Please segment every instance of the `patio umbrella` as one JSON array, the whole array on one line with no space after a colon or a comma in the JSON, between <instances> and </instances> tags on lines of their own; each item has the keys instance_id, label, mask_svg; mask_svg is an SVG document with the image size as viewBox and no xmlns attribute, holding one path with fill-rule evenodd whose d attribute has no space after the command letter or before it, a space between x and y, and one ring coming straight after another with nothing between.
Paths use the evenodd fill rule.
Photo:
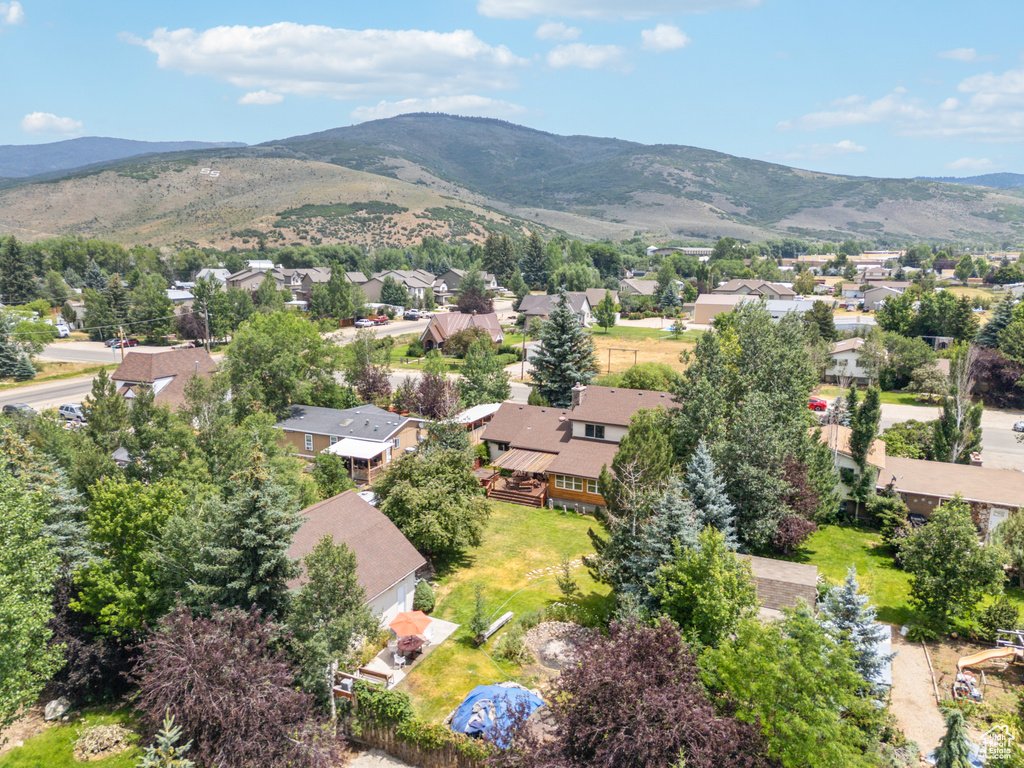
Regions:
<instances>
[{"instance_id":1,"label":"patio umbrella","mask_svg":"<svg viewBox=\"0 0 1024 768\"><path fill-rule=\"evenodd\" d=\"M426 629L431 623L432 619L421 611L400 612L388 625L395 633L399 637L411 635L416 635L423 634Z\"/></svg>"}]
</instances>

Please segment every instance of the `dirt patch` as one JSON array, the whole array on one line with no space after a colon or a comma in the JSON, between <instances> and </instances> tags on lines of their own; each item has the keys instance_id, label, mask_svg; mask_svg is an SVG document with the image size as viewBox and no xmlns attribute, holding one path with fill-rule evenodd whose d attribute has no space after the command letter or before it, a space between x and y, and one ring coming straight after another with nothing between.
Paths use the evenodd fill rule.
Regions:
<instances>
[{"instance_id":1,"label":"dirt patch","mask_svg":"<svg viewBox=\"0 0 1024 768\"><path fill-rule=\"evenodd\" d=\"M23 745L26 741L43 732L58 722L46 722L43 718L43 706L33 706L18 720L6 729L0 731L0 756Z\"/></svg>"},{"instance_id":2,"label":"dirt patch","mask_svg":"<svg viewBox=\"0 0 1024 768\"><path fill-rule=\"evenodd\" d=\"M990 720L999 720L999 715L1013 712L1016 706L1016 692L1024 682L1024 665L1010 663L1009 659L996 659L977 665L969 667L975 675L984 698L980 713L969 718L969 724L978 730L975 736L991 728ZM956 675L958 659L995 647L994 643L979 643L961 639L955 640L946 639L942 644L930 644L929 649L936 674L941 698L945 699L951 697L951 687Z\"/></svg>"},{"instance_id":3,"label":"dirt patch","mask_svg":"<svg viewBox=\"0 0 1024 768\"><path fill-rule=\"evenodd\" d=\"M401 761L380 750L368 750L354 753L353 753L348 761L339 763L340 766L345 766L345 768L411 768L408 764Z\"/></svg>"},{"instance_id":4,"label":"dirt patch","mask_svg":"<svg viewBox=\"0 0 1024 768\"><path fill-rule=\"evenodd\" d=\"M569 664L577 660L579 648L593 641L594 630L569 622L543 622L528 631L525 638L528 646L541 666L550 671L559 671Z\"/></svg>"},{"instance_id":5,"label":"dirt patch","mask_svg":"<svg viewBox=\"0 0 1024 768\"><path fill-rule=\"evenodd\" d=\"M897 652L893 662L893 686L891 694L891 709L906 737L916 742L922 754L926 754L936 747L945 732L944 720L936 703L928 663L921 643L912 644L899 635L898 628L893 629L893 650Z\"/></svg>"},{"instance_id":6,"label":"dirt patch","mask_svg":"<svg viewBox=\"0 0 1024 768\"><path fill-rule=\"evenodd\" d=\"M75 744L73 752L75 760L82 762L101 760L129 749L132 745L133 737L133 732L121 725L97 725L84 729Z\"/></svg>"},{"instance_id":7,"label":"dirt patch","mask_svg":"<svg viewBox=\"0 0 1024 768\"><path fill-rule=\"evenodd\" d=\"M601 334L594 334L594 339L601 375L610 372L622 372L636 364L650 362L665 363L678 372L685 372L685 366L679 359L680 352L694 348L692 343L665 339L608 337Z\"/></svg>"}]
</instances>

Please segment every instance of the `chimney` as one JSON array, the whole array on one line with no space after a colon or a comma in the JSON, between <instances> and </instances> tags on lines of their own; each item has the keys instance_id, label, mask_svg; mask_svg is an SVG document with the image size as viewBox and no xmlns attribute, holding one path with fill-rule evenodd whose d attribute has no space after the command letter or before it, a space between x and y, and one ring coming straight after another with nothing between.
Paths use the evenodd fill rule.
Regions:
<instances>
[{"instance_id":1,"label":"chimney","mask_svg":"<svg viewBox=\"0 0 1024 768\"><path fill-rule=\"evenodd\" d=\"M571 408L574 409L581 404L582 397L587 387L577 382L571 391Z\"/></svg>"}]
</instances>

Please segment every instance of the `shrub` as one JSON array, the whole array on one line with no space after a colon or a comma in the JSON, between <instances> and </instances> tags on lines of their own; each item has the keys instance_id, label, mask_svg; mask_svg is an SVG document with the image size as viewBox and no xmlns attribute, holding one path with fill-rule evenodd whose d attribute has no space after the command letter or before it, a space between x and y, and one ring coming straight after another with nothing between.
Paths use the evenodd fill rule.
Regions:
<instances>
[{"instance_id":1,"label":"shrub","mask_svg":"<svg viewBox=\"0 0 1024 768\"><path fill-rule=\"evenodd\" d=\"M490 336L486 330L478 326L475 326L458 331L450 336L445 344L445 353L460 359L464 358L470 346L479 339L483 339L490 343Z\"/></svg>"},{"instance_id":2,"label":"shrub","mask_svg":"<svg viewBox=\"0 0 1024 768\"><path fill-rule=\"evenodd\" d=\"M522 361L523 357L523 351L521 347L507 344L502 344L497 347L496 352L499 355L512 355L515 361Z\"/></svg>"},{"instance_id":3,"label":"shrub","mask_svg":"<svg viewBox=\"0 0 1024 768\"><path fill-rule=\"evenodd\" d=\"M546 398L535 389L531 389L528 398L528 405L546 407L550 405Z\"/></svg>"},{"instance_id":4,"label":"shrub","mask_svg":"<svg viewBox=\"0 0 1024 768\"><path fill-rule=\"evenodd\" d=\"M904 502L898 496L890 496L880 495L871 498L867 503L867 511L873 525L879 529L886 544L893 545L896 540L904 537L909 531L909 524L907 520L908 511Z\"/></svg>"},{"instance_id":5,"label":"shrub","mask_svg":"<svg viewBox=\"0 0 1024 768\"><path fill-rule=\"evenodd\" d=\"M406 356L412 358L419 358L424 356L425 352L423 345L419 340L415 340L409 344L407 349Z\"/></svg>"},{"instance_id":6,"label":"shrub","mask_svg":"<svg viewBox=\"0 0 1024 768\"><path fill-rule=\"evenodd\" d=\"M525 637L525 631L520 623L514 623L501 636L495 645L495 655L500 659L521 665L525 665L533 660L533 656L527 645Z\"/></svg>"},{"instance_id":7,"label":"shrub","mask_svg":"<svg viewBox=\"0 0 1024 768\"><path fill-rule=\"evenodd\" d=\"M992 604L980 612L978 619L979 633L982 638L993 642L999 638L997 630L1001 629L1008 630L1016 629L1019 618L1019 610L1003 595Z\"/></svg>"},{"instance_id":8,"label":"shrub","mask_svg":"<svg viewBox=\"0 0 1024 768\"><path fill-rule=\"evenodd\" d=\"M914 643L923 642L931 642L936 640L940 637L937 632L923 625L916 624L909 626L906 636L907 640Z\"/></svg>"},{"instance_id":9,"label":"shrub","mask_svg":"<svg viewBox=\"0 0 1024 768\"><path fill-rule=\"evenodd\" d=\"M482 584L475 584L475 598L474 613L470 621L468 627L474 639L478 638L486 631L490 624L486 611L486 606Z\"/></svg>"},{"instance_id":10,"label":"shrub","mask_svg":"<svg viewBox=\"0 0 1024 768\"><path fill-rule=\"evenodd\" d=\"M431 612L435 606L435 596L429 582L424 579L418 582L415 589L413 605L413 609L427 613Z\"/></svg>"}]
</instances>

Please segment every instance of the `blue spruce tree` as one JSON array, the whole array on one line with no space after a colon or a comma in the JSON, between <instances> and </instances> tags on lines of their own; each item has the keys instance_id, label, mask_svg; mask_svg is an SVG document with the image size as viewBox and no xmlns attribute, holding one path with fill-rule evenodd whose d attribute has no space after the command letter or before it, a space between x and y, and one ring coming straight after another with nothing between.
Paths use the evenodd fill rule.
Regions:
<instances>
[{"instance_id":1,"label":"blue spruce tree","mask_svg":"<svg viewBox=\"0 0 1024 768\"><path fill-rule=\"evenodd\" d=\"M820 607L818 619L827 633L836 641L850 645L856 669L867 682L873 683L882 667L891 660L894 654L883 654L878 651L878 645L885 636L886 628L876 621L876 608L870 604L867 596L860 593L855 566L850 566L844 583L830 591Z\"/></svg>"},{"instance_id":2,"label":"blue spruce tree","mask_svg":"<svg viewBox=\"0 0 1024 768\"><path fill-rule=\"evenodd\" d=\"M724 482L705 443L702 439L688 464L684 483L693 505L701 516L697 532L710 525L724 534L727 547L734 550L738 547L734 506L726 494Z\"/></svg>"},{"instance_id":3,"label":"blue spruce tree","mask_svg":"<svg viewBox=\"0 0 1024 768\"><path fill-rule=\"evenodd\" d=\"M533 361L534 367L533 378L537 385L537 391L553 408L567 408L571 405L572 389L577 383L585 385L591 381L598 369L593 340L570 308L567 293L563 288L559 293L559 299L548 320L542 324L540 332L541 347Z\"/></svg>"}]
</instances>

